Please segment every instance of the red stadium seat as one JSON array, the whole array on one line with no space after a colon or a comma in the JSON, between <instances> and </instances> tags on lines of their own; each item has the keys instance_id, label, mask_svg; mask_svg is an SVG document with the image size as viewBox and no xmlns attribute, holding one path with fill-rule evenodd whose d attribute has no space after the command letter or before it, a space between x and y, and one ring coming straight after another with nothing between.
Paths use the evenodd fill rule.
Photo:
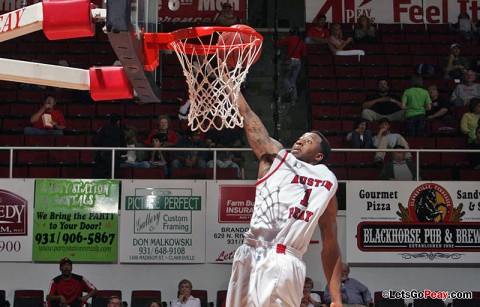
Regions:
<instances>
[{"instance_id":1,"label":"red stadium seat","mask_svg":"<svg viewBox=\"0 0 480 307\"><path fill-rule=\"evenodd\" d=\"M312 108L312 116L315 118L322 118L322 117L334 119L332 118L338 118L339 114L339 106L337 105L330 106L324 105L326 106L313 105Z\"/></svg>"},{"instance_id":2,"label":"red stadium seat","mask_svg":"<svg viewBox=\"0 0 480 307\"><path fill-rule=\"evenodd\" d=\"M331 91L326 92L326 91L320 92L322 91L315 91L311 89L309 91L309 97L310 101L312 104L333 103L337 103L337 92Z\"/></svg>"},{"instance_id":3,"label":"red stadium seat","mask_svg":"<svg viewBox=\"0 0 480 307\"><path fill-rule=\"evenodd\" d=\"M349 167L348 170L348 179L351 180L378 180L379 178L379 169L374 167L362 168Z\"/></svg>"}]
</instances>

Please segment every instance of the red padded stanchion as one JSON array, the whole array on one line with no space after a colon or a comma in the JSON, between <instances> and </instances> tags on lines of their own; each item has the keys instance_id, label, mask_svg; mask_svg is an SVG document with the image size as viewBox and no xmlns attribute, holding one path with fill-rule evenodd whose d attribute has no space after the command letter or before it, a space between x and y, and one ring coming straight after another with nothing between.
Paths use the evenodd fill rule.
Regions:
<instances>
[{"instance_id":1,"label":"red padded stanchion","mask_svg":"<svg viewBox=\"0 0 480 307\"><path fill-rule=\"evenodd\" d=\"M95 34L95 25L91 15L91 9L90 0L45 0L42 2L43 8L43 30L47 38L50 40L66 39L70 38L94 36Z\"/></svg>"},{"instance_id":2,"label":"red padded stanchion","mask_svg":"<svg viewBox=\"0 0 480 307\"><path fill-rule=\"evenodd\" d=\"M129 81L122 67L114 66L109 67L93 67L89 69L90 81L90 90L92 99L96 101L105 100L128 99L133 98L133 90Z\"/></svg>"}]
</instances>

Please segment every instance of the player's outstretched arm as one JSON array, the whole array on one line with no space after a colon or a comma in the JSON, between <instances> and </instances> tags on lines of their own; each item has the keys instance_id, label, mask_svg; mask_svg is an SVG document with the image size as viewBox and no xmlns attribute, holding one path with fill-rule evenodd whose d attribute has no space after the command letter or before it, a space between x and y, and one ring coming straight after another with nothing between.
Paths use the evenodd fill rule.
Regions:
<instances>
[{"instance_id":1,"label":"player's outstretched arm","mask_svg":"<svg viewBox=\"0 0 480 307\"><path fill-rule=\"evenodd\" d=\"M338 307L342 306L341 293L340 294L341 274L341 254L337 239L337 225L336 221L337 211L337 200L335 195L330 201L325 211L319 219L319 224L323 246L321 254L322 263L324 272L328 285L332 303L329 307Z\"/></svg>"},{"instance_id":2,"label":"player's outstretched arm","mask_svg":"<svg viewBox=\"0 0 480 307\"><path fill-rule=\"evenodd\" d=\"M279 142L275 140L270 137L267 130L262 122L258 116L253 112L242 94L243 93L239 93L238 102L239 112L244 119L244 130L248 141L250 146L255 154L260 160L265 159L266 156L270 156L275 154L279 152L283 147Z\"/></svg>"}]
</instances>

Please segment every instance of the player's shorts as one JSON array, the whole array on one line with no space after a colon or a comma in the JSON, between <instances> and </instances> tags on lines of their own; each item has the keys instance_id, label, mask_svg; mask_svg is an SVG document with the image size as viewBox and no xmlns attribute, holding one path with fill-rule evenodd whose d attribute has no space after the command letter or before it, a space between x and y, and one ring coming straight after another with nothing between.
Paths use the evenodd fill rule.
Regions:
<instances>
[{"instance_id":1,"label":"player's shorts","mask_svg":"<svg viewBox=\"0 0 480 307\"><path fill-rule=\"evenodd\" d=\"M292 307L299 307L303 293L303 286L306 274L305 269L305 265L302 259L302 255L299 251L281 244L271 244L261 241L250 239L245 239L244 244L237 249L235 255L232 268L232 273L229 284L226 302L226 307L269 307L273 306Z\"/></svg>"}]
</instances>

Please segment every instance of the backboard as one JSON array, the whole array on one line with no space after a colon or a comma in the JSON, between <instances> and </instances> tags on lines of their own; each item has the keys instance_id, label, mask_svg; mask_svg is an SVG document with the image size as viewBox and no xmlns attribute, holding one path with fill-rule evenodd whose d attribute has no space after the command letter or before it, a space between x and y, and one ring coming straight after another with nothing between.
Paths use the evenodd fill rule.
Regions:
<instances>
[{"instance_id":1,"label":"backboard","mask_svg":"<svg viewBox=\"0 0 480 307\"><path fill-rule=\"evenodd\" d=\"M123 67L125 72L131 83L139 99L144 103L151 102L160 102L160 90L156 80L156 71L147 72L144 66L145 62L143 53L142 32L157 33L158 17L158 0L116 0L114 1L107 1L107 19L106 30L111 45Z\"/></svg>"}]
</instances>

